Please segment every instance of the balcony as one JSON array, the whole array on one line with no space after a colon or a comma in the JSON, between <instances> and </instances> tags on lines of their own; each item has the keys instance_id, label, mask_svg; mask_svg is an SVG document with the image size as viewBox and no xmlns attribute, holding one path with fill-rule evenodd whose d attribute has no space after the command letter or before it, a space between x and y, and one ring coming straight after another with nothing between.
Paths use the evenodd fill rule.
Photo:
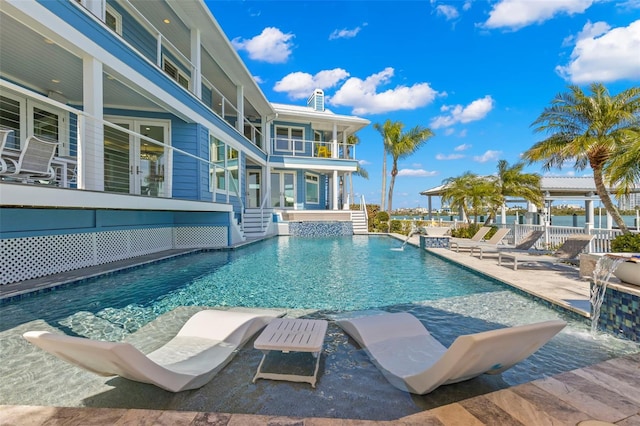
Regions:
<instances>
[{"instance_id":1,"label":"balcony","mask_svg":"<svg viewBox=\"0 0 640 426\"><path fill-rule=\"evenodd\" d=\"M277 137L271 139L271 154L277 156L285 156L309 158L337 159L346 160L355 160L355 145L353 144L326 142L288 138Z\"/></svg>"}]
</instances>

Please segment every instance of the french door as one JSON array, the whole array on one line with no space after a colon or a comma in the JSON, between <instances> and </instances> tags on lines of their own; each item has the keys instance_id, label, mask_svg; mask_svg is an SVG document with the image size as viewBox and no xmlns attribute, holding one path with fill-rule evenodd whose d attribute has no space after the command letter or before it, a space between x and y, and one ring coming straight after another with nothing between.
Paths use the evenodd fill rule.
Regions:
<instances>
[{"instance_id":1,"label":"french door","mask_svg":"<svg viewBox=\"0 0 640 426\"><path fill-rule=\"evenodd\" d=\"M296 202L295 179L295 172L271 172L271 207L278 208L293 208Z\"/></svg>"},{"instance_id":2,"label":"french door","mask_svg":"<svg viewBox=\"0 0 640 426\"><path fill-rule=\"evenodd\" d=\"M261 204L262 193L261 180L262 175L259 169L251 170L253 169L247 169L247 177L246 181L247 185L247 204L248 208L259 208Z\"/></svg>"},{"instance_id":3,"label":"french door","mask_svg":"<svg viewBox=\"0 0 640 426\"><path fill-rule=\"evenodd\" d=\"M155 121L112 119L111 122L124 129L131 130L134 134L106 125L104 129L105 140L104 147L105 191L126 193L159 197L168 197L169 193L166 180L169 176L166 173L169 169L167 148L150 141L146 137L166 145L169 140L169 122Z\"/></svg>"}]
</instances>

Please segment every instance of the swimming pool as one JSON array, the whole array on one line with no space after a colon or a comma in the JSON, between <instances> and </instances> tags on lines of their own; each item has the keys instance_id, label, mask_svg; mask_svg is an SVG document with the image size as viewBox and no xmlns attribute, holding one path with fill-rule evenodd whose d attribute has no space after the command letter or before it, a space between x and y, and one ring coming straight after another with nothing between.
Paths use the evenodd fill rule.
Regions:
<instances>
[{"instance_id":1,"label":"swimming pool","mask_svg":"<svg viewBox=\"0 0 640 426\"><path fill-rule=\"evenodd\" d=\"M393 238L357 236L350 238L309 239L284 237L274 238L231 251L208 252L185 256L69 286L0 305L0 404L161 408L275 415L335 417L388 420L467 397L567 371L637 351L639 345L602 334L591 336L588 325L513 292L498 283L411 246L396 252L401 243ZM347 311L373 309L410 312L419 317L437 339L448 347L458 335L559 317L568 321L570 325L537 353L499 376L485 376L469 382L442 387L425 397L412 396L391 387L364 354L334 323L330 323L324 349L317 389L297 383L262 381L250 383L261 354L249 344L206 387L185 393L170 394L152 386L119 379L105 379L60 362L26 343L20 336L26 330L46 329L103 340L129 340L146 352L155 344L166 341L199 306L236 306L284 308L296 314L331 320Z\"/></svg>"}]
</instances>

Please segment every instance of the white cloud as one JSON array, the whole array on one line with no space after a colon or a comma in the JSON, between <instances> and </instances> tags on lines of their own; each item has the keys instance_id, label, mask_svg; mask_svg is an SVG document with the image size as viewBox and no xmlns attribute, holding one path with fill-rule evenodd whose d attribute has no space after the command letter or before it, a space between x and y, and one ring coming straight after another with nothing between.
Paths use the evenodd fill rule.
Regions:
<instances>
[{"instance_id":1,"label":"white cloud","mask_svg":"<svg viewBox=\"0 0 640 426\"><path fill-rule=\"evenodd\" d=\"M471 0L467 0L463 5L463 10L466 11L470 9L472 5L472 1Z\"/></svg>"},{"instance_id":2,"label":"white cloud","mask_svg":"<svg viewBox=\"0 0 640 426\"><path fill-rule=\"evenodd\" d=\"M329 40L333 40L343 38L352 38L356 36L361 30L363 28L360 26L355 27L357 28L351 29L343 29L339 30L337 29L332 32L329 37ZM363 23L363 27L367 25L367 23Z\"/></svg>"},{"instance_id":3,"label":"white cloud","mask_svg":"<svg viewBox=\"0 0 640 426\"><path fill-rule=\"evenodd\" d=\"M286 92L291 99L303 99L308 97L315 88L325 89L333 87L350 75L346 70L340 68L336 68L331 70L323 70L314 75L301 72L295 72L289 74L275 84L273 90L277 92Z\"/></svg>"},{"instance_id":4,"label":"white cloud","mask_svg":"<svg viewBox=\"0 0 640 426\"><path fill-rule=\"evenodd\" d=\"M293 45L291 39L295 36L290 33L285 34L277 28L273 27L267 27L258 35L250 39L243 39L239 37L234 38L231 43L238 50L245 50L249 55L250 59L272 63L283 63L287 61L292 52Z\"/></svg>"},{"instance_id":5,"label":"white cloud","mask_svg":"<svg viewBox=\"0 0 640 426\"><path fill-rule=\"evenodd\" d=\"M375 114L401 110L413 110L424 106L432 102L439 93L430 87L429 83L417 83L412 86L400 86L378 93L379 86L389 83L394 74L394 68L388 67L379 73L371 75L364 80L354 77L349 78L335 94L329 98L328 102L333 105L340 106L348 106L353 108L352 113L357 115L362 114Z\"/></svg>"},{"instance_id":6,"label":"white cloud","mask_svg":"<svg viewBox=\"0 0 640 426\"><path fill-rule=\"evenodd\" d=\"M578 13L582 13L593 4L593 0L514 0L502 0L495 4L488 19L483 26L490 29L497 28L507 28L516 30L535 23L541 23L552 18L557 15L563 13L571 15Z\"/></svg>"},{"instance_id":7,"label":"white cloud","mask_svg":"<svg viewBox=\"0 0 640 426\"><path fill-rule=\"evenodd\" d=\"M265 82L264 79L263 79L259 76L253 76L254 81L258 84L261 84Z\"/></svg>"},{"instance_id":8,"label":"white cloud","mask_svg":"<svg viewBox=\"0 0 640 426\"><path fill-rule=\"evenodd\" d=\"M455 129L453 128L449 128L445 130L445 136L449 136L455 133Z\"/></svg>"},{"instance_id":9,"label":"white cloud","mask_svg":"<svg viewBox=\"0 0 640 426\"><path fill-rule=\"evenodd\" d=\"M462 144L457 146L454 149L454 151L461 152L459 151L464 151L469 149L473 146L469 144Z\"/></svg>"},{"instance_id":10,"label":"white cloud","mask_svg":"<svg viewBox=\"0 0 640 426\"><path fill-rule=\"evenodd\" d=\"M460 159L466 157L462 154L450 154L446 155L442 154L438 154L434 157L438 160L453 160Z\"/></svg>"},{"instance_id":11,"label":"white cloud","mask_svg":"<svg viewBox=\"0 0 640 426\"><path fill-rule=\"evenodd\" d=\"M358 160L359 165L363 165L361 166L367 165L372 163L366 160Z\"/></svg>"},{"instance_id":12,"label":"white cloud","mask_svg":"<svg viewBox=\"0 0 640 426\"><path fill-rule=\"evenodd\" d=\"M480 156L475 156L474 155L473 160L477 162L484 163L493 160L497 159L502 152L493 150L489 150Z\"/></svg>"},{"instance_id":13,"label":"white cloud","mask_svg":"<svg viewBox=\"0 0 640 426\"><path fill-rule=\"evenodd\" d=\"M464 129L459 132L458 137L462 138L465 137L466 137L467 133L467 129Z\"/></svg>"},{"instance_id":14,"label":"white cloud","mask_svg":"<svg viewBox=\"0 0 640 426\"><path fill-rule=\"evenodd\" d=\"M475 100L465 107L461 105L447 106L441 107L441 111L449 113L446 115L442 115L435 118L431 121L431 127L434 129L451 126L457 123L466 123L482 119L493 109L494 101L490 95L488 95L483 98Z\"/></svg>"},{"instance_id":15,"label":"white cloud","mask_svg":"<svg viewBox=\"0 0 640 426\"><path fill-rule=\"evenodd\" d=\"M456 19L456 18L460 16L458 11L455 7L448 5L438 5L436 8L436 13L439 15L443 16L448 20Z\"/></svg>"},{"instance_id":16,"label":"white cloud","mask_svg":"<svg viewBox=\"0 0 640 426\"><path fill-rule=\"evenodd\" d=\"M575 84L598 82L609 82L624 79L636 79L640 77L640 30L640 19L625 27L610 29L609 25L603 22L587 23L576 37L576 43L571 56L570 62L564 66L556 66L556 72L563 78Z\"/></svg>"},{"instance_id":17,"label":"white cloud","mask_svg":"<svg viewBox=\"0 0 640 426\"><path fill-rule=\"evenodd\" d=\"M428 177L435 176L439 173L435 171L428 171L421 169L402 169L398 171L398 176L422 177Z\"/></svg>"}]
</instances>

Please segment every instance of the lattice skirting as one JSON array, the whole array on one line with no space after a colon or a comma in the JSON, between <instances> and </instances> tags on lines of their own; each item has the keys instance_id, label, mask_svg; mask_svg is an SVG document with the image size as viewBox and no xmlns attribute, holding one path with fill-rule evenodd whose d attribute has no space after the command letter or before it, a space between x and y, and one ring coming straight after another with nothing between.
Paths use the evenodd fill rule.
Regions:
<instances>
[{"instance_id":1,"label":"lattice skirting","mask_svg":"<svg viewBox=\"0 0 640 426\"><path fill-rule=\"evenodd\" d=\"M172 227L124 230L90 233L40 236L0 240L0 285L7 284L90 266L98 265L176 248L211 248L226 247L228 243L228 229L223 226L213 226L209 227Z\"/></svg>"}]
</instances>

